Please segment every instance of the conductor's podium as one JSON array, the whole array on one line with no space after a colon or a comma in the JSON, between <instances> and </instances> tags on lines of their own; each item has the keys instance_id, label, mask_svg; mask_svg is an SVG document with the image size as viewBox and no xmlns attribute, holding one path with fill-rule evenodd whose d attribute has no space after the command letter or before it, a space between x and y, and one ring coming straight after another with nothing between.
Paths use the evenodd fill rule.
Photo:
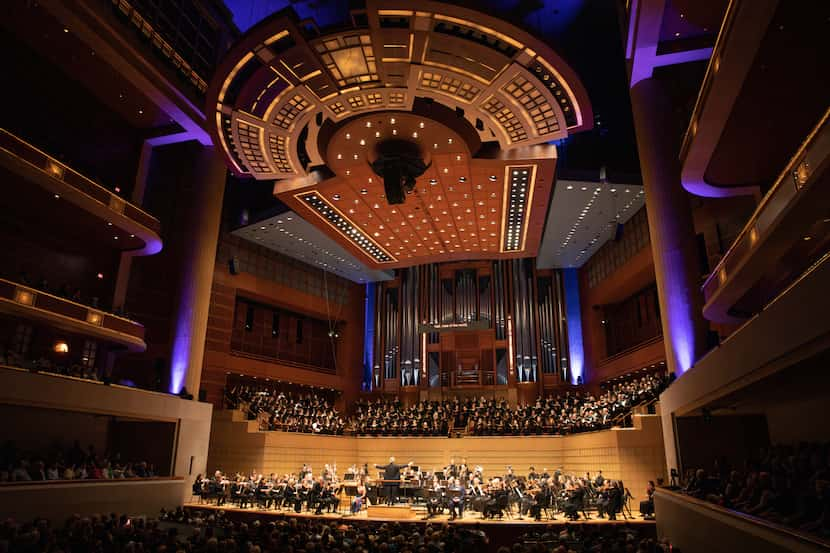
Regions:
<instances>
[{"instance_id":1,"label":"conductor's podium","mask_svg":"<svg viewBox=\"0 0 830 553\"><path fill-rule=\"evenodd\" d=\"M392 506L384 505L371 505L367 507L367 513L369 518L374 519L409 520L417 518L417 512L408 505L396 505Z\"/></svg>"}]
</instances>

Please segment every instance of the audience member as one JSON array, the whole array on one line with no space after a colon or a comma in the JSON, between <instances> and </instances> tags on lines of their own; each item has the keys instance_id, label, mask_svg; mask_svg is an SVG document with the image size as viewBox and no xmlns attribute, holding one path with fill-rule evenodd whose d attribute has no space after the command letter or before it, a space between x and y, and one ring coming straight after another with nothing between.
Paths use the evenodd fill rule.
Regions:
<instances>
[{"instance_id":1,"label":"audience member","mask_svg":"<svg viewBox=\"0 0 830 553\"><path fill-rule=\"evenodd\" d=\"M830 536L830 443L801 443L793 446L774 446L760 453L756 458L746 461L743 469L730 470L722 460L717 463L711 474L702 468L688 472L682 492L694 497L716 503L725 507L787 526L814 533L826 538Z\"/></svg>"},{"instance_id":2,"label":"audience member","mask_svg":"<svg viewBox=\"0 0 830 553\"><path fill-rule=\"evenodd\" d=\"M145 461L124 461L119 454L98 455L91 445L85 453L77 441L68 449L55 446L46 452L21 452L12 441L7 441L0 451L0 482L21 482L51 480L112 479L156 477L156 471L152 464Z\"/></svg>"}]
</instances>

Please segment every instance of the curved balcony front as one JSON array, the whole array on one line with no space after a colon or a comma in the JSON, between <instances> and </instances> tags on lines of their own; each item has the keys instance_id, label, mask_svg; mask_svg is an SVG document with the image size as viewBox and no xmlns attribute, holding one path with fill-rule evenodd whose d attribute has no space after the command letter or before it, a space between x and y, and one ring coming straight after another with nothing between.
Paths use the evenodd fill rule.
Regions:
<instances>
[{"instance_id":1,"label":"curved balcony front","mask_svg":"<svg viewBox=\"0 0 830 553\"><path fill-rule=\"evenodd\" d=\"M145 328L140 323L21 284L0 278L0 313L39 322L52 327L121 345L133 352L143 352L147 348L144 338Z\"/></svg>"},{"instance_id":2,"label":"curved balcony front","mask_svg":"<svg viewBox=\"0 0 830 553\"><path fill-rule=\"evenodd\" d=\"M737 323L757 313L809 269L819 263L830 254L830 133L830 108L822 118L781 173L735 241L709 276L703 286L705 303L703 313L708 320L724 323Z\"/></svg>"},{"instance_id":3,"label":"curved balcony front","mask_svg":"<svg viewBox=\"0 0 830 553\"><path fill-rule=\"evenodd\" d=\"M159 234L161 229L160 221L140 208L100 185L5 129L0 129L0 164L9 171L36 185L50 194L111 225L122 237L121 241L112 243L117 248L135 255L152 255L162 250L162 241ZM48 206L26 206L31 208L48 210Z\"/></svg>"},{"instance_id":4,"label":"curved balcony front","mask_svg":"<svg viewBox=\"0 0 830 553\"><path fill-rule=\"evenodd\" d=\"M692 194L707 197L719 197L764 194L775 181L775 177L821 116L830 95L830 81L824 77L830 69L830 62L825 54L826 31L823 27L825 17L818 4L810 7L794 2L782 2L778 0L735 0L729 3L682 145L680 154L682 185Z\"/></svg>"}]
</instances>

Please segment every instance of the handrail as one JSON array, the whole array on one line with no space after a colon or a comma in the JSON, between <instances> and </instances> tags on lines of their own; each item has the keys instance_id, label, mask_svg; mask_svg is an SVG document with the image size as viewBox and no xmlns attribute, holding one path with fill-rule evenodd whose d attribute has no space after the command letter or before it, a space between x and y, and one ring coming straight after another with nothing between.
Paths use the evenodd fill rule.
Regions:
<instances>
[{"instance_id":1,"label":"handrail","mask_svg":"<svg viewBox=\"0 0 830 553\"><path fill-rule=\"evenodd\" d=\"M114 478L104 478L94 479L90 478L82 479L74 479L68 480L64 479L54 480L36 480L24 481L0 482L0 490L25 486L40 486L45 487L54 485L61 486L83 484L108 484L131 483L156 482L170 481L173 482L180 482L186 480L181 476L173 476L169 477L161 476L153 477L136 477Z\"/></svg>"},{"instance_id":2,"label":"handrail","mask_svg":"<svg viewBox=\"0 0 830 553\"><path fill-rule=\"evenodd\" d=\"M17 288L24 288L39 296L45 296L50 297L61 302L72 304L83 309L96 311L106 316L116 318L135 325L143 327L143 325L135 320L124 317L103 309L71 300L31 286L13 281L0 277L0 282L9 284Z\"/></svg>"},{"instance_id":3,"label":"handrail","mask_svg":"<svg viewBox=\"0 0 830 553\"><path fill-rule=\"evenodd\" d=\"M717 278L721 284L727 280L726 265L733 253L747 241L754 243L761 241L761 234L765 229L758 228L758 223L765 210L772 202L788 180L798 193L800 187L798 183L794 181L793 175L801 161L807 148L812 145L815 138L825 125L830 117L830 108L828 108L817 124L811 131L791 158L760 202L741 231L706 279L701 288L705 296L712 294L722 286L718 286L710 290L710 283ZM778 206L782 209L791 203L787 202L784 206Z\"/></svg>"},{"instance_id":4,"label":"handrail","mask_svg":"<svg viewBox=\"0 0 830 553\"><path fill-rule=\"evenodd\" d=\"M107 386L110 388L156 395L168 398L173 397L178 397L173 394L142 388L112 383L107 385L102 381L89 379L42 370L39 370L35 373L40 376L69 380L89 385ZM0 364L0 369L22 373L33 373L29 369L5 364Z\"/></svg>"},{"instance_id":5,"label":"handrail","mask_svg":"<svg viewBox=\"0 0 830 553\"><path fill-rule=\"evenodd\" d=\"M771 521L738 511L726 508L722 506L668 489L657 487L656 494L664 494L669 498L677 502L686 502L698 507L711 511L718 514L760 526L770 531L782 533L793 539L799 540L823 548L830 548L830 541L825 540L820 537L797 530Z\"/></svg>"},{"instance_id":6,"label":"handrail","mask_svg":"<svg viewBox=\"0 0 830 553\"><path fill-rule=\"evenodd\" d=\"M655 343L663 341L662 329L660 329L657 335L619 352L603 359L598 362L598 366L604 365L616 360L645 347L655 344Z\"/></svg>"},{"instance_id":7,"label":"handrail","mask_svg":"<svg viewBox=\"0 0 830 553\"><path fill-rule=\"evenodd\" d=\"M260 361L272 363L276 361L280 364L291 367L303 369L324 374L337 375L336 370L303 363L286 360L276 357L272 357L243 351L236 349L231 349L230 354L234 356L248 358Z\"/></svg>"},{"instance_id":8,"label":"handrail","mask_svg":"<svg viewBox=\"0 0 830 553\"><path fill-rule=\"evenodd\" d=\"M138 206L111 191L79 172L4 128L0 128L0 148L19 158L40 170L83 193L105 206L109 206L111 198L137 212L144 220L134 219L154 232L158 232L161 227L158 219ZM74 184L63 177L67 172L78 177L82 181ZM79 187L80 183L88 189L85 190ZM25 151L20 151L19 146L25 147ZM102 201L102 196L106 197L106 201ZM12 150L15 146L19 148Z\"/></svg>"},{"instance_id":9,"label":"handrail","mask_svg":"<svg viewBox=\"0 0 830 553\"><path fill-rule=\"evenodd\" d=\"M715 72L714 66L717 64L725 44L727 35L734 22L738 2L734 1L730 1L726 8L717 37L708 61L707 66L690 119L682 140L679 159L684 160L689 147L690 142L696 133L697 123L700 118L700 113L711 88L713 76Z\"/></svg>"}]
</instances>

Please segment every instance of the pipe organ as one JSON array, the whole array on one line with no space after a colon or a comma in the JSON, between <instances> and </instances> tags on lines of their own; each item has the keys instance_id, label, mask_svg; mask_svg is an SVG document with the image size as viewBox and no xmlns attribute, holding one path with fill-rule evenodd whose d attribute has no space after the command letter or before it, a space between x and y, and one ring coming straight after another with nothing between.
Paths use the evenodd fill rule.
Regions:
<instances>
[{"instance_id":1,"label":"pipe organ","mask_svg":"<svg viewBox=\"0 0 830 553\"><path fill-rule=\"evenodd\" d=\"M537 270L533 258L489 262L439 263L411 267L399 270L395 279L378 285L373 291L376 306L374 343L367 345L374 348L374 358L381 361L372 368L374 389L393 392L403 389L508 387L527 386L540 389L566 383L568 354L563 284L560 272L555 270Z\"/></svg>"}]
</instances>

